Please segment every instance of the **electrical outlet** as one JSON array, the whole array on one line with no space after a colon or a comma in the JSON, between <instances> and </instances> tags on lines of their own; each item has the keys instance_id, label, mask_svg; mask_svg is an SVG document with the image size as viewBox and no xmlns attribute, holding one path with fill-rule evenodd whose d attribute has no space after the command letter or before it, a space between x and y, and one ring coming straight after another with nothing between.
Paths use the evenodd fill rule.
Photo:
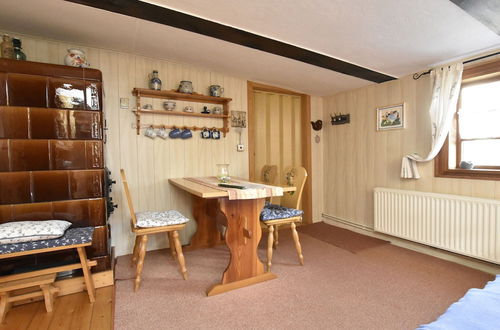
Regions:
<instances>
[{"instance_id":1,"label":"electrical outlet","mask_svg":"<svg viewBox=\"0 0 500 330\"><path fill-rule=\"evenodd\" d=\"M129 99L127 98L120 98L120 108L123 109L128 109L129 107Z\"/></svg>"},{"instance_id":2,"label":"electrical outlet","mask_svg":"<svg viewBox=\"0 0 500 330\"><path fill-rule=\"evenodd\" d=\"M244 145L242 144L238 144L237 147L237 151L240 152L244 151Z\"/></svg>"}]
</instances>

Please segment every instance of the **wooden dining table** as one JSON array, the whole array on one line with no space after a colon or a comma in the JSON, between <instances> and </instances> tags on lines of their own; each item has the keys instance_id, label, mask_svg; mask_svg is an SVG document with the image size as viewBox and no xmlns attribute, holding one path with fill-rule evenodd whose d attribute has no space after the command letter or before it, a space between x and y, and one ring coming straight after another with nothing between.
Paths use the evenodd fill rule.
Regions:
<instances>
[{"instance_id":1,"label":"wooden dining table","mask_svg":"<svg viewBox=\"0 0 500 330\"><path fill-rule=\"evenodd\" d=\"M230 199L230 194L226 190L197 182L191 178L177 178L168 180L173 185L191 194L193 201L193 216L197 223L197 230L185 250L214 247L225 242L230 252L229 264L223 273L221 282L208 289L206 293L210 296L273 279L277 277L274 273L264 271L264 267L258 256L257 250L262 234L260 223L260 214L264 206L266 198L261 197L245 199ZM295 191L295 187L286 186L280 188L286 193ZM221 224L226 226L225 240L218 228Z\"/></svg>"}]
</instances>

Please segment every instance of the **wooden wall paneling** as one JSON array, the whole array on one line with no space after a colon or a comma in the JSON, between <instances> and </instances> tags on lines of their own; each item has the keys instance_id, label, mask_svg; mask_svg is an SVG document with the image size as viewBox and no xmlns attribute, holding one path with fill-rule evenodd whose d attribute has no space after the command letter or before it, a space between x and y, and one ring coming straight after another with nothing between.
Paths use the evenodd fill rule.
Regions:
<instances>
[{"instance_id":1,"label":"wooden wall paneling","mask_svg":"<svg viewBox=\"0 0 500 330\"><path fill-rule=\"evenodd\" d=\"M141 134L137 136L137 175L139 179L139 184L138 189L132 190L138 197L139 203L135 206L137 211L156 210L155 199L155 165L154 158L155 158L153 146L154 140L144 136L141 130ZM135 66L135 87L144 88L148 88L148 76L153 70L158 69L158 61L150 58L137 58ZM140 119L145 123L153 123L155 115L147 115ZM154 100L150 98L144 98L142 102L152 104L154 108L161 100ZM150 246L156 244L157 238L152 238L148 245Z\"/></svg>"},{"instance_id":2,"label":"wooden wall paneling","mask_svg":"<svg viewBox=\"0 0 500 330\"><path fill-rule=\"evenodd\" d=\"M500 199L497 182L485 180L472 180L441 178L434 178L433 162L418 164L421 180L404 180L399 178L402 155L416 151L424 156L430 149L430 125L427 111L430 101L430 92L428 76L416 81L410 76L398 80L377 85L373 85L324 98L325 120L333 112L351 113L351 125L330 126L326 129L324 166L325 184L325 213L329 215L361 225L373 228L373 187L383 187L462 195L475 197ZM397 103L402 101L406 102L406 128L402 130L376 132L375 107ZM356 179L345 179L344 176Z\"/></svg>"},{"instance_id":3,"label":"wooden wall paneling","mask_svg":"<svg viewBox=\"0 0 500 330\"><path fill-rule=\"evenodd\" d=\"M105 157L105 165L111 172L111 178L118 182L112 186L112 195L113 201L118 207L114 210L113 215L109 218L111 237L121 237L122 225L122 220L124 217L124 205L120 193L121 186L118 179L120 167L121 151L118 144L110 145L109 141L118 141L121 139L120 132L120 113L127 110L120 109L119 101L120 97L120 86L119 53L112 51L107 51L103 50L98 53L99 57L99 64L103 77L102 90L103 88L102 106L104 110L102 114L103 118L103 125L108 129L103 132L103 139L107 142L103 145ZM129 101L129 106L134 103Z\"/></svg>"},{"instance_id":4,"label":"wooden wall paneling","mask_svg":"<svg viewBox=\"0 0 500 330\"><path fill-rule=\"evenodd\" d=\"M186 176L186 162L185 151L188 150L189 141L178 138L178 139L171 140L171 144L168 151L171 153L170 160L171 167L169 173L169 178L178 178ZM203 93L203 85L196 85L197 81L195 80L196 76L195 70L191 70L190 66L177 64L172 68L176 82L174 82L177 88L181 80L189 80L193 82L194 89L199 93ZM181 191L169 185L167 178L160 184L167 185L170 190L170 208L178 210L182 212L182 205L191 202L185 200L186 196ZM183 126L191 123L191 118L172 116L171 123L175 125ZM182 111L183 107L191 103L195 108L201 107L201 104L181 101L177 103L177 111ZM183 244L187 244L189 242L187 229L180 231L180 238ZM193 160L200 166L200 161L195 159ZM190 232L192 227L195 223L190 223ZM210 162L206 162L206 166L208 166ZM200 112L200 110L192 109L195 111ZM173 72L170 70L169 74ZM194 134L197 132L191 132Z\"/></svg>"},{"instance_id":5,"label":"wooden wall paneling","mask_svg":"<svg viewBox=\"0 0 500 330\"><path fill-rule=\"evenodd\" d=\"M132 193L132 201L137 208L139 204L138 187L139 185L138 180L139 176L136 170L138 165L137 150L137 141L138 137L131 126L135 119L135 115L130 111L136 107L135 99L132 95L133 88L137 87L135 83L135 56L130 54L118 53L118 90L119 98L129 98L129 110L122 109L118 110L119 130L117 139L111 139L117 135L110 133L114 126L110 126L108 132L108 142L107 149L115 148L119 150L119 167L125 169L127 176L127 180ZM121 210L121 214L113 214L110 219L111 224L113 245L116 245L116 254L119 255L125 254L133 248L134 238L131 232L130 225L130 215L126 206L123 194L123 187L119 182L114 188L113 197L119 195L122 202L119 206ZM105 110L109 113L113 108ZM118 237L120 241L118 244Z\"/></svg>"}]
</instances>

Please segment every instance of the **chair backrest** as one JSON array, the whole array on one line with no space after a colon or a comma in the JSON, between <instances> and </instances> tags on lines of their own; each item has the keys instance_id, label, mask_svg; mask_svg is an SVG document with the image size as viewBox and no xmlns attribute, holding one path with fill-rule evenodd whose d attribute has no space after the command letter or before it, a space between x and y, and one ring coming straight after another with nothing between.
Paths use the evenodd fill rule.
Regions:
<instances>
[{"instance_id":1,"label":"chair backrest","mask_svg":"<svg viewBox=\"0 0 500 330\"><path fill-rule=\"evenodd\" d=\"M131 217L132 222L134 227L136 226L136 217L133 205L132 198L130 193L129 188L124 169L119 170L121 174L121 178L125 193L127 199L127 203L129 208L129 210Z\"/></svg>"},{"instance_id":2,"label":"chair backrest","mask_svg":"<svg viewBox=\"0 0 500 330\"><path fill-rule=\"evenodd\" d=\"M274 185L277 184L277 177L278 169L277 165L265 165L262 167L261 174L261 178L260 178L262 183L270 185Z\"/></svg>"},{"instance_id":3,"label":"chair backrest","mask_svg":"<svg viewBox=\"0 0 500 330\"><path fill-rule=\"evenodd\" d=\"M281 199L281 205L285 207L299 209L304 188L307 177L307 172L305 168L300 166L298 167L290 167L284 170L284 174L285 184L291 186L296 186L296 191L292 193L285 193Z\"/></svg>"}]
</instances>

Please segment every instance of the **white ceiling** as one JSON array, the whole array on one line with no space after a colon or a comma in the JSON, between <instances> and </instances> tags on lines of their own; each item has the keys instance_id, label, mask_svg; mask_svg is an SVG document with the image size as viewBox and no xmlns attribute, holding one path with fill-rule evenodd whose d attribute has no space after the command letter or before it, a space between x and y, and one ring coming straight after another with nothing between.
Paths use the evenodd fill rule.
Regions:
<instances>
[{"instance_id":1,"label":"white ceiling","mask_svg":"<svg viewBox=\"0 0 500 330\"><path fill-rule=\"evenodd\" d=\"M500 37L448 0L315 0L301 1L279 0L154 0L149 2L229 25L331 56L390 75L399 77L429 68L434 64L500 47ZM326 95L371 84L370 82L267 53L170 27L58 0L2 0L0 15L0 29L122 51L194 64L248 79L262 82L316 95Z\"/></svg>"}]
</instances>

